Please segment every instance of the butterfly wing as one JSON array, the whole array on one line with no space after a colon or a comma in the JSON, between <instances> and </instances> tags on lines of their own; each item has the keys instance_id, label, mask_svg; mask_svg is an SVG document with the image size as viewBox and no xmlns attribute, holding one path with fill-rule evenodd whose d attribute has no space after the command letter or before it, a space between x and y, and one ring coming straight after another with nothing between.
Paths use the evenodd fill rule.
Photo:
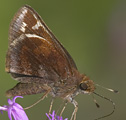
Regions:
<instances>
[{"instance_id":1,"label":"butterfly wing","mask_svg":"<svg viewBox=\"0 0 126 120\"><path fill-rule=\"evenodd\" d=\"M6 71L12 74L20 75L21 76L23 75L28 76L39 77L49 79L55 79L60 77L62 79L67 79L68 77L73 75L74 73L73 69L77 69L75 64L72 58L67 51L60 43L55 37L45 24L41 18L32 8L28 6L23 6L17 13L14 17L11 23L9 33L9 47L6 59Z\"/></svg>"}]
</instances>

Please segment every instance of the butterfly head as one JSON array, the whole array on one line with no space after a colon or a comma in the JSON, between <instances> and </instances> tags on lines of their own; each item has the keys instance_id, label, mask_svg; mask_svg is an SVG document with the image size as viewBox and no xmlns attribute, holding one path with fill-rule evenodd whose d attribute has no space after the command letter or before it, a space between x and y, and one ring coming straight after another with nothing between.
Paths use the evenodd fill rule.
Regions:
<instances>
[{"instance_id":1,"label":"butterfly head","mask_svg":"<svg viewBox=\"0 0 126 120\"><path fill-rule=\"evenodd\" d=\"M94 82L88 78L89 77L84 76L82 81L80 82L79 87L81 91L81 93L85 94L88 93L92 93L95 89Z\"/></svg>"}]
</instances>

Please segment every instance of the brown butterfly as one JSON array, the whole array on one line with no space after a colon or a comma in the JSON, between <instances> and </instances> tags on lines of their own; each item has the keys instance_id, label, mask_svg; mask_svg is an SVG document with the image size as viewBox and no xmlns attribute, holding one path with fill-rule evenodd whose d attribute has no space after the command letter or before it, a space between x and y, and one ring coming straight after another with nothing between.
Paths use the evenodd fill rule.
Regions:
<instances>
[{"instance_id":1,"label":"brown butterfly","mask_svg":"<svg viewBox=\"0 0 126 120\"><path fill-rule=\"evenodd\" d=\"M74 111L72 115L71 120L76 118L76 113L78 108L78 104L74 99L75 96L81 93L83 94L88 93L88 94L93 93L94 93L95 87L93 81L83 74L79 73L75 64L72 58L68 52L67 51L56 38L46 25L40 16L31 7L26 5L19 9L19 10L14 17L10 25L9 34L9 46L6 58L6 72L10 73L14 79L19 81L19 82L16 86L6 92L8 97L13 96L22 95L20 96L27 95L28 95L40 93L45 93L43 97L43 98L49 94L54 98L59 97L73 104L75 107Z\"/></svg>"}]
</instances>

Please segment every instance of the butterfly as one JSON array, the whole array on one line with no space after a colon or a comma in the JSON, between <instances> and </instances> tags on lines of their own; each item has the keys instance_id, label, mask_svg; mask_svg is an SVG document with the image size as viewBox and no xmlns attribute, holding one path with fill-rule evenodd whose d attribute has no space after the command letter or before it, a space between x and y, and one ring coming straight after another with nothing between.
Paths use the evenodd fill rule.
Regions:
<instances>
[{"instance_id":1,"label":"butterfly","mask_svg":"<svg viewBox=\"0 0 126 120\"><path fill-rule=\"evenodd\" d=\"M6 69L5 67L6 72L10 73L11 75L14 79L19 81L19 83L11 89L6 92L6 94L8 97L20 95L20 96L36 94L40 93L44 93L43 98L44 99L48 94L52 96L52 98L56 98L57 97L61 98L65 101L69 102L73 104L75 108L71 117L71 120L73 119L76 120L76 113L78 109L78 103L74 100L75 96L81 93L84 94L89 94L94 93L95 87L94 82L91 80L85 75L80 73L77 68L75 63L70 55L67 51L57 39L50 30L39 15L34 9L27 5L26 5L19 9L19 10L15 15L10 25L9 34L9 45L7 54L6 59Z\"/></svg>"}]
</instances>

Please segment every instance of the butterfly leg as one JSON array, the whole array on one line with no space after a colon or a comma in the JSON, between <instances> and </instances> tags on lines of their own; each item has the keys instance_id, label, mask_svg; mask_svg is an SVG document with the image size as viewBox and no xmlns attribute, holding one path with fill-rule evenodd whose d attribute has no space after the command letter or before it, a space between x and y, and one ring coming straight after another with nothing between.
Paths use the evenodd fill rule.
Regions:
<instances>
[{"instance_id":1,"label":"butterfly leg","mask_svg":"<svg viewBox=\"0 0 126 120\"><path fill-rule=\"evenodd\" d=\"M76 120L76 115L78 108L78 104L73 98L71 102L74 106L75 107L70 120L73 120L71 119Z\"/></svg>"},{"instance_id":2,"label":"butterfly leg","mask_svg":"<svg viewBox=\"0 0 126 120\"><path fill-rule=\"evenodd\" d=\"M41 101L46 97L47 97L47 96L50 91L49 89L48 91L46 91L42 97L36 102L28 107L24 108L24 110L31 108L37 104Z\"/></svg>"},{"instance_id":3,"label":"butterfly leg","mask_svg":"<svg viewBox=\"0 0 126 120\"><path fill-rule=\"evenodd\" d=\"M60 113L60 115L61 117L65 109L68 102L69 101L66 101L63 108L62 109Z\"/></svg>"},{"instance_id":4,"label":"butterfly leg","mask_svg":"<svg viewBox=\"0 0 126 120\"><path fill-rule=\"evenodd\" d=\"M49 116L51 113L52 107L54 102L54 98L52 98L51 101L48 114ZM48 119L49 118L45 119L48 120Z\"/></svg>"},{"instance_id":5,"label":"butterfly leg","mask_svg":"<svg viewBox=\"0 0 126 120\"><path fill-rule=\"evenodd\" d=\"M49 115L51 112L54 101L54 98L52 98L51 101L49 111Z\"/></svg>"}]
</instances>

